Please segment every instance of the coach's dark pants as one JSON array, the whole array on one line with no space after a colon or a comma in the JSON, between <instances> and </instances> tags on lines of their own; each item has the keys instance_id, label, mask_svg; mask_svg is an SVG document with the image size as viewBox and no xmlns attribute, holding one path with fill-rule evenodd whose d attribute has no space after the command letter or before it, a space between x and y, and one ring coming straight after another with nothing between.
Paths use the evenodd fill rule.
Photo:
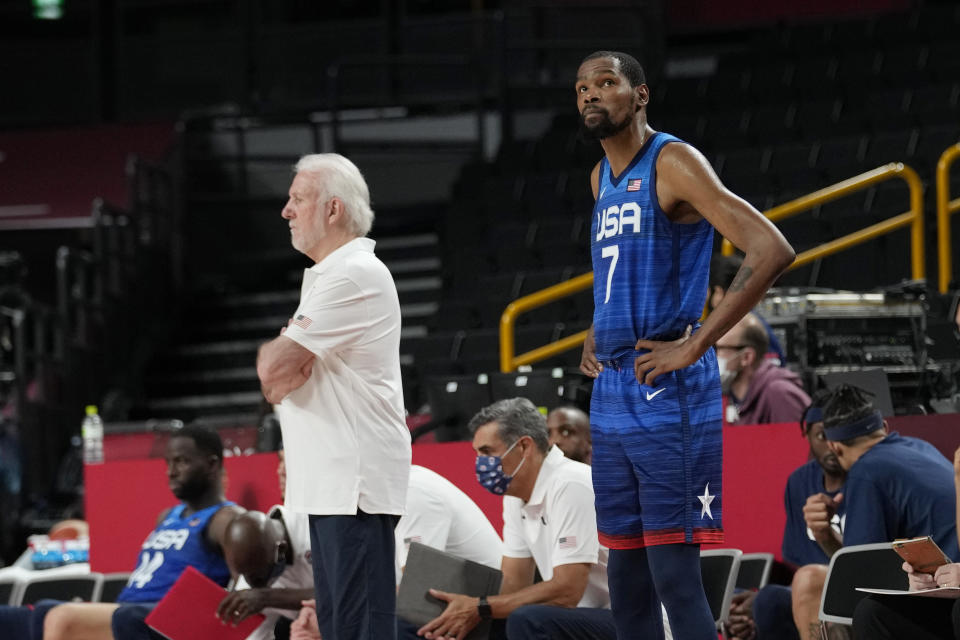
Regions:
<instances>
[{"instance_id":1,"label":"coach's dark pants","mask_svg":"<svg viewBox=\"0 0 960 640\"><path fill-rule=\"evenodd\" d=\"M493 620L488 638L494 640L616 640L616 630L611 610L594 608L566 608L549 605L526 605L516 609L505 619ZM398 618L398 637L402 640L423 640L416 633L418 627Z\"/></svg>"},{"instance_id":2,"label":"coach's dark pants","mask_svg":"<svg viewBox=\"0 0 960 640\"><path fill-rule=\"evenodd\" d=\"M62 601L54 600L42 600L31 606L0 606L0 638L15 640L42 640L43 634L43 626L46 613L56 605L62 604Z\"/></svg>"},{"instance_id":3,"label":"coach's dark pants","mask_svg":"<svg viewBox=\"0 0 960 640\"><path fill-rule=\"evenodd\" d=\"M311 547L318 623L323 640L388 640L396 638L396 590L394 529L400 517L386 514L368 514L359 510L356 515L309 516Z\"/></svg>"},{"instance_id":4,"label":"coach's dark pants","mask_svg":"<svg viewBox=\"0 0 960 640\"><path fill-rule=\"evenodd\" d=\"M157 605L157 603L121 603L119 607L115 610L111 618L111 629L115 640L163 640L163 636L147 626L145 619Z\"/></svg>"},{"instance_id":5,"label":"coach's dark pants","mask_svg":"<svg viewBox=\"0 0 960 640\"><path fill-rule=\"evenodd\" d=\"M853 636L855 640L960 640L960 600L931 598L912 596L893 596L871 595L858 602L853 617Z\"/></svg>"}]
</instances>

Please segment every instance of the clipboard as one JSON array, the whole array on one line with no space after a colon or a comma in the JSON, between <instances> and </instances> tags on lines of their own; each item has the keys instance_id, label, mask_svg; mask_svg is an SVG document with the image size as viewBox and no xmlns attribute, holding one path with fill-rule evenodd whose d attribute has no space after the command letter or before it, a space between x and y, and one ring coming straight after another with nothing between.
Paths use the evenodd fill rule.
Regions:
<instances>
[{"instance_id":1,"label":"clipboard","mask_svg":"<svg viewBox=\"0 0 960 640\"><path fill-rule=\"evenodd\" d=\"M397 599L397 615L410 623L419 627L440 615L446 607L446 603L429 595L428 590L432 588L448 592L478 597L499 594L502 578L501 571L473 561L467 560L416 542L411 542L405 568L398 590ZM466 636L466 640L484 640L489 636L491 620L483 620Z\"/></svg>"},{"instance_id":2,"label":"clipboard","mask_svg":"<svg viewBox=\"0 0 960 640\"><path fill-rule=\"evenodd\" d=\"M208 640L213 637L222 640L244 640L266 619L263 614L255 614L245 619L236 626L225 624L215 615L220 603L227 594L225 590L193 567L188 566L163 598L145 619L146 624L169 640Z\"/></svg>"},{"instance_id":3,"label":"clipboard","mask_svg":"<svg viewBox=\"0 0 960 640\"><path fill-rule=\"evenodd\" d=\"M952 562L930 536L908 539L895 539L892 544L894 550L919 573L934 574L938 567Z\"/></svg>"}]
</instances>

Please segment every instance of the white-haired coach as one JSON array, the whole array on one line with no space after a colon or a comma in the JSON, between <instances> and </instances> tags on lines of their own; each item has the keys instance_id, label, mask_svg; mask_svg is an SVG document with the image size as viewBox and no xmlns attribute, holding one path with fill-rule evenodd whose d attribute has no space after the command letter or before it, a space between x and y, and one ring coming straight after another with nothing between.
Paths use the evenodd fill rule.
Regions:
<instances>
[{"instance_id":1,"label":"white-haired coach","mask_svg":"<svg viewBox=\"0 0 960 640\"><path fill-rule=\"evenodd\" d=\"M399 361L400 311L396 288L387 267L374 255L374 242L366 237L373 220L368 188L357 166L339 154L306 155L298 162L282 217L289 222L293 247L317 263L305 271L299 307L280 336L259 348L257 370L266 399L275 405L283 434L287 471L285 503L290 509L310 514L311 542L319 627L324 640L381 639L395 637L394 526L404 510L411 458L410 434L405 424Z\"/></svg>"}]
</instances>

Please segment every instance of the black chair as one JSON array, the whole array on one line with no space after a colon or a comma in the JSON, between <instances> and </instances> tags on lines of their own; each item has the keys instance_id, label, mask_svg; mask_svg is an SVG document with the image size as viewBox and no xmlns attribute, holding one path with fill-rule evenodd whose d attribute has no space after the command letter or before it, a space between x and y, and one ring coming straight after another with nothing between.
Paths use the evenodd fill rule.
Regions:
<instances>
[{"instance_id":1,"label":"black chair","mask_svg":"<svg viewBox=\"0 0 960 640\"><path fill-rule=\"evenodd\" d=\"M12 604L12 602L17 586L17 581L13 579L4 579L0 581L0 605Z\"/></svg>"},{"instance_id":2,"label":"black chair","mask_svg":"<svg viewBox=\"0 0 960 640\"><path fill-rule=\"evenodd\" d=\"M121 573L112 573L103 575L98 601L106 603L115 603L120 593L126 586L129 581L131 573L127 572Z\"/></svg>"},{"instance_id":3,"label":"black chair","mask_svg":"<svg viewBox=\"0 0 960 640\"><path fill-rule=\"evenodd\" d=\"M76 600L90 602L96 601L99 594L102 574L94 573L78 575L57 575L49 576L41 574L29 577L23 581L13 604L20 605L29 605L44 599L49 599L65 601L72 601Z\"/></svg>"},{"instance_id":4,"label":"black chair","mask_svg":"<svg viewBox=\"0 0 960 640\"><path fill-rule=\"evenodd\" d=\"M436 439L440 442L468 439L469 435L466 430L466 425L477 411L491 403L491 393L487 374L478 375L446 376L430 376L426 380L427 395L433 419L436 425Z\"/></svg>"},{"instance_id":5,"label":"black chair","mask_svg":"<svg viewBox=\"0 0 960 640\"><path fill-rule=\"evenodd\" d=\"M893 549L891 543L875 543L841 548L832 556L822 596L819 617L822 627L824 622L831 622L850 625L856 605L867 595L856 588L908 589L907 575L902 569L903 560Z\"/></svg>"},{"instance_id":6,"label":"black chair","mask_svg":"<svg viewBox=\"0 0 960 640\"><path fill-rule=\"evenodd\" d=\"M774 554L766 552L743 554L740 558L739 568L735 585L737 589L759 589L765 586L768 582L774 559Z\"/></svg>"},{"instance_id":7,"label":"black chair","mask_svg":"<svg viewBox=\"0 0 960 640\"><path fill-rule=\"evenodd\" d=\"M714 549L700 551L701 576L705 593L718 630L726 623L739 570L739 565L742 552L737 549Z\"/></svg>"},{"instance_id":8,"label":"black chair","mask_svg":"<svg viewBox=\"0 0 960 640\"><path fill-rule=\"evenodd\" d=\"M525 397L539 407L545 407L549 410L554 408L562 402L564 386L564 376L561 368L555 368L551 370L538 370L525 372L499 373L491 374L490 379L493 396L495 400L517 397Z\"/></svg>"}]
</instances>

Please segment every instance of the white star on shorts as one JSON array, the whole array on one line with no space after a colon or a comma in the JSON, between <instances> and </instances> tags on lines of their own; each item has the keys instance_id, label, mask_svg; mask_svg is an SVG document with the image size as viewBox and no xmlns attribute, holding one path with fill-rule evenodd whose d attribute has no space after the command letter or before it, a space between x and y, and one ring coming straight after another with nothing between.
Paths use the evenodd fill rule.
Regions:
<instances>
[{"instance_id":1,"label":"white star on shorts","mask_svg":"<svg viewBox=\"0 0 960 640\"><path fill-rule=\"evenodd\" d=\"M709 494L709 482L705 486L704 494L696 497L702 502L701 519L703 519L704 515L709 516L711 520L713 519L712 512L711 513L710 505L716 496Z\"/></svg>"}]
</instances>

